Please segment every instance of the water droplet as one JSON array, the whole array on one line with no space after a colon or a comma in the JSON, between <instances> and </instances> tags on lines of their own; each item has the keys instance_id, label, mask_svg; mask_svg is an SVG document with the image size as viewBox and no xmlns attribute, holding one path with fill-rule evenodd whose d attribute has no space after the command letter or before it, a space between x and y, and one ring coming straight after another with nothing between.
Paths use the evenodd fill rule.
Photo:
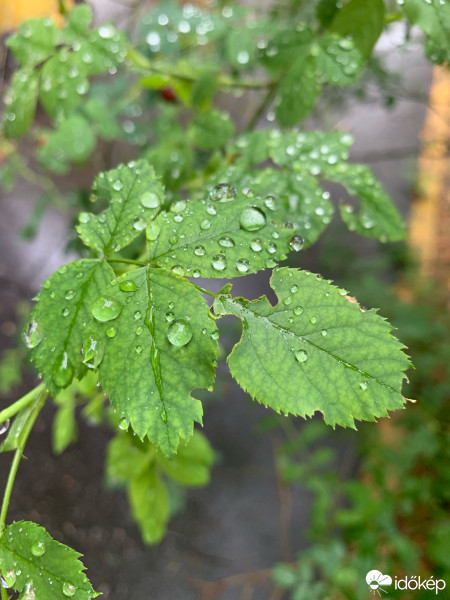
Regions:
<instances>
[{"instance_id":1,"label":"water droplet","mask_svg":"<svg viewBox=\"0 0 450 600\"><path fill-rule=\"evenodd\" d=\"M123 280L119 285L120 290L126 292L134 292L137 290L137 286L135 282L131 280Z\"/></svg>"},{"instance_id":2,"label":"water droplet","mask_svg":"<svg viewBox=\"0 0 450 600\"><path fill-rule=\"evenodd\" d=\"M72 290L68 290L65 295L65 299L70 300L74 298L76 293L75 291L71 289Z\"/></svg>"},{"instance_id":3,"label":"water droplet","mask_svg":"<svg viewBox=\"0 0 450 600\"><path fill-rule=\"evenodd\" d=\"M271 254L272 254L276 253L277 247L275 243L269 243L267 247L267 251Z\"/></svg>"},{"instance_id":4,"label":"water droplet","mask_svg":"<svg viewBox=\"0 0 450 600\"><path fill-rule=\"evenodd\" d=\"M81 349L81 354L82 362L89 368L93 369L98 367L102 360L104 355L104 345L102 341L97 339L90 335L83 343Z\"/></svg>"},{"instance_id":5,"label":"water droplet","mask_svg":"<svg viewBox=\"0 0 450 600\"><path fill-rule=\"evenodd\" d=\"M246 259L239 259L236 264L237 270L242 273L246 273L249 269L249 261Z\"/></svg>"},{"instance_id":6,"label":"water droplet","mask_svg":"<svg viewBox=\"0 0 450 600\"><path fill-rule=\"evenodd\" d=\"M133 316L134 316L134 319L137 320L141 319L142 315L143 314L139 311L136 311Z\"/></svg>"},{"instance_id":7,"label":"water droplet","mask_svg":"<svg viewBox=\"0 0 450 600\"><path fill-rule=\"evenodd\" d=\"M206 253L206 249L202 246L197 246L194 250L194 254L198 256L204 256Z\"/></svg>"},{"instance_id":8,"label":"water droplet","mask_svg":"<svg viewBox=\"0 0 450 600\"><path fill-rule=\"evenodd\" d=\"M294 308L293 313L297 316L298 316L302 314L304 310L303 307L299 306L298 306Z\"/></svg>"},{"instance_id":9,"label":"water droplet","mask_svg":"<svg viewBox=\"0 0 450 600\"><path fill-rule=\"evenodd\" d=\"M36 541L32 546L31 549L31 553L35 556L39 557L46 553L46 548L44 542L40 541Z\"/></svg>"},{"instance_id":10,"label":"water droplet","mask_svg":"<svg viewBox=\"0 0 450 600\"><path fill-rule=\"evenodd\" d=\"M366 381L362 381L364 382L360 382L359 385L362 390L365 391L368 389L368 382Z\"/></svg>"},{"instance_id":11,"label":"water droplet","mask_svg":"<svg viewBox=\"0 0 450 600\"><path fill-rule=\"evenodd\" d=\"M200 223L200 229L204 230L208 230L210 228L211 224L209 220L207 218Z\"/></svg>"},{"instance_id":12,"label":"water droplet","mask_svg":"<svg viewBox=\"0 0 450 600\"><path fill-rule=\"evenodd\" d=\"M110 338L111 338L115 337L117 333L117 329L113 326L106 328L106 335Z\"/></svg>"},{"instance_id":13,"label":"water droplet","mask_svg":"<svg viewBox=\"0 0 450 600\"><path fill-rule=\"evenodd\" d=\"M215 201L221 201L221 202L233 200L236 195L236 189L230 185L226 183L220 183L213 188L210 193L210 198Z\"/></svg>"},{"instance_id":14,"label":"water droplet","mask_svg":"<svg viewBox=\"0 0 450 600\"><path fill-rule=\"evenodd\" d=\"M195 269L194 271L193 269L192 276L195 278L197 278L201 276L201 272L199 270Z\"/></svg>"},{"instance_id":15,"label":"water droplet","mask_svg":"<svg viewBox=\"0 0 450 600\"><path fill-rule=\"evenodd\" d=\"M152 209L157 208L161 205L161 200L159 196L154 192L149 191L144 193L141 196L140 201L143 207Z\"/></svg>"},{"instance_id":16,"label":"water droplet","mask_svg":"<svg viewBox=\"0 0 450 600\"><path fill-rule=\"evenodd\" d=\"M317 321L317 319L314 315L310 320L311 324L315 324Z\"/></svg>"},{"instance_id":17,"label":"water droplet","mask_svg":"<svg viewBox=\"0 0 450 600\"><path fill-rule=\"evenodd\" d=\"M291 293L296 293L298 291L298 287L297 285L293 285L290 289Z\"/></svg>"},{"instance_id":18,"label":"water droplet","mask_svg":"<svg viewBox=\"0 0 450 600\"><path fill-rule=\"evenodd\" d=\"M10 588L15 584L16 580L16 574L13 570L9 570L3 573L3 578L5 582L7 588Z\"/></svg>"},{"instance_id":19,"label":"water droplet","mask_svg":"<svg viewBox=\"0 0 450 600\"><path fill-rule=\"evenodd\" d=\"M257 238L256 238L252 240L250 244L252 250L256 252L258 252L262 250L263 244L262 240Z\"/></svg>"},{"instance_id":20,"label":"water droplet","mask_svg":"<svg viewBox=\"0 0 450 600\"><path fill-rule=\"evenodd\" d=\"M168 307L171 311L173 309L175 305L174 304L172 301L169 301L168 303Z\"/></svg>"},{"instance_id":21,"label":"water droplet","mask_svg":"<svg viewBox=\"0 0 450 600\"><path fill-rule=\"evenodd\" d=\"M219 334L220 335L218 330L216 330L211 334L211 338L214 340L217 340L219 338Z\"/></svg>"},{"instance_id":22,"label":"water droplet","mask_svg":"<svg viewBox=\"0 0 450 600\"><path fill-rule=\"evenodd\" d=\"M138 231L140 231L144 230L147 226L147 225L146 221L140 218L133 223L133 228Z\"/></svg>"},{"instance_id":23,"label":"water droplet","mask_svg":"<svg viewBox=\"0 0 450 600\"><path fill-rule=\"evenodd\" d=\"M256 231L261 229L265 226L266 222L266 218L264 212L260 209L256 207L250 207L243 210L240 216L240 224L241 228L247 231Z\"/></svg>"},{"instance_id":24,"label":"water droplet","mask_svg":"<svg viewBox=\"0 0 450 600\"><path fill-rule=\"evenodd\" d=\"M66 307L62 310L62 315L65 317L69 315L70 313L70 309Z\"/></svg>"},{"instance_id":25,"label":"water droplet","mask_svg":"<svg viewBox=\"0 0 450 600\"><path fill-rule=\"evenodd\" d=\"M276 201L274 197L270 195L266 197L264 201L264 205L270 210L275 210L276 206Z\"/></svg>"},{"instance_id":26,"label":"water droplet","mask_svg":"<svg viewBox=\"0 0 450 600\"><path fill-rule=\"evenodd\" d=\"M182 320L175 320L170 326L167 333L167 337L170 343L175 346L180 347L185 346L191 339L193 334L190 325L186 322Z\"/></svg>"},{"instance_id":27,"label":"water droplet","mask_svg":"<svg viewBox=\"0 0 450 600\"><path fill-rule=\"evenodd\" d=\"M29 349L36 347L42 340L44 336L43 331L40 325L35 321L31 321L26 329L23 334L23 338L26 345Z\"/></svg>"},{"instance_id":28,"label":"water droplet","mask_svg":"<svg viewBox=\"0 0 450 600\"><path fill-rule=\"evenodd\" d=\"M171 270L172 270L172 272L178 275L183 276L185 273L185 269L183 266L179 265L174 265Z\"/></svg>"},{"instance_id":29,"label":"water droplet","mask_svg":"<svg viewBox=\"0 0 450 600\"><path fill-rule=\"evenodd\" d=\"M298 362L302 363L306 362L306 361L308 358L307 352L304 350L295 351L295 357Z\"/></svg>"},{"instance_id":30,"label":"water droplet","mask_svg":"<svg viewBox=\"0 0 450 600\"><path fill-rule=\"evenodd\" d=\"M0 426L0 435L1 435L8 431L10 424L10 419L7 419L1 423Z\"/></svg>"},{"instance_id":31,"label":"water droplet","mask_svg":"<svg viewBox=\"0 0 450 600\"><path fill-rule=\"evenodd\" d=\"M130 424L129 420L125 417L124 417L120 419L119 424L119 429L124 430L122 431L127 431L130 425Z\"/></svg>"},{"instance_id":32,"label":"water droplet","mask_svg":"<svg viewBox=\"0 0 450 600\"><path fill-rule=\"evenodd\" d=\"M325 336L323 337L327 336L328 332L326 329L323 329L321 332L322 336Z\"/></svg>"},{"instance_id":33,"label":"water droplet","mask_svg":"<svg viewBox=\"0 0 450 600\"><path fill-rule=\"evenodd\" d=\"M169 243L172 245L176 245L178 241L178 235L174 234L169 237Z\"/></svg>"},{"instance_id":34,"label":"water droplet","mask_svg":"<svg viewBox=\"0 0 450 600\"><path fill-rule=\"evenodd\" d=\"M276 267L277 263L274 259L270 258L266 260L266 264L265 262L267 268L272 268Z\"/></svg>"},{"instance_id":35,"label":"water droplet","mask_svg":"<svg viewBox=\"0 0 450 600\"><path fill-rule=\"evenodd\" d=\"M141 345L137 345L135 348L135 352L138 354L141 354L143 350L143 347Z\"/></svg>"},{"instance_id":36,"label":"water droplet","mask_svg":"<svg viewBox=\"0 0 450 600\"><path fill-rule=\"evenodd\" d=\"M218 242L220 246L230 248L235 246L235 242L230 237L226 236L223 236L225 237L220 238Z\"/></svg>"},{"instance_id":37,"label":"water droplet","mask_svg":"<svg viewBox=\"0 0 450 600\"><path fill-rule=\"evenodd\" d=\"M118 179L119 180L114 181L112 185L112 188L117 191L119 191L123 189L123 183L122 181Z\"/></svg>"},{"instance_id":38,"label":"water droplet","mask_svg":"<svg viewBox=\"0 0 450 600\"><path fill-rule=\"evenodd\" d=\"M52 372L54 381L58 387L65 387L69 384L72 379L74 370L68 356L68 353L64 351L63 353L59 355L53 366Z\"/></svg>"},{"instance_id":39,"label":"water droplet","mask_svg":"<svg viewBox=\"0 0 450 600\"><path fill-rule=\"evenodd\" d=\"M143 328L142 326L138 326L136 329L136 335L139 336L143 333Z\"/></svg>"},{"instance_id":40,"label":"water droplet","mask_svg":"<svg viewBox=\"0 0 450 600\"><path fill-rule=\"evenodd\" d=\"M91 311L93 315L98 321L105 322L112 320L118 317L121 312L123 307L121 303L114 299L106 296L101 296L93 303Z\"/></svg>"},{"instance_id":41,"label":"water droplet","mask_svg":"<svg viewBox=\"0 0 450 600\"><path fill-rule=\"evenodd\" d=\"M167 322L171 323L175 320L175 316L173 312L167 312L165 318Z\"/></svg>"},{"instance_id":42,"label":"water droplet","mask_svg":"<svg viewBox=\"0 0 450 600\"><path fill-rule=\"evenodd\" d=\"M222 271L226 268L227 264L224 256L219 254L213 257L211 263L213 268L218 271Z\"/></svg>"},{"instance_id":43,"label":"water droplet","mask_svg":"<svg viewBox=\"0 0 450 600\"><path fill-rule=\"evenodd\" d=\"M297 235L295 235L290 239L289 244L290 248L295 251L299 251L303 248L304 242L303 238Z\"/></svg>"},{"instance_id":44,"label":"water droplet","mask_svg":"<svg viewBox=\"0 0 450 600\"><path fill-rule=\"evenodd\" d=\"M161 418L164 423L167 423L167 412L164 406L161 410L160 414Z\"/></svg>"},{"instance_id":45,"label":"water droplet","mask_svg":"<svg viewBox=\"0 0 450 600\"><path fill-rule=\"evenodd\" d=\"M147 226L146 233L146 239L149 241L155 241L158 237L161 229L160 225L157 222L153 221Z\"/></svg>"},{"instance_id":46,"label":"water droplet","mask_svg":"<svg viewBox=\"0 0 450 600\"><path fill-rule=\"evenodd\" d=\"M21 595L20 596L20 600L36 600L36 596L35 591L33 585L29 582L27 582L23 591Z\"/></svg>"}]
</instances>

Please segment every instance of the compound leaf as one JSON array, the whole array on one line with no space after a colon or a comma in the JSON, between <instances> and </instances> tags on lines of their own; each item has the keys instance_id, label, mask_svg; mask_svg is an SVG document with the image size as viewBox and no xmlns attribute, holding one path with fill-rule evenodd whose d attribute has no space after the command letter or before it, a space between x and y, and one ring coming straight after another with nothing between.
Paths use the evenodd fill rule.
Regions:
<instances>
[{"instance_id":1,"label":"compound leaf","mask_svg":"<svg viewBox=\"0 0 450 600\"><path fill-rule=\"evenodd\" d=\"M95 148L96 144L96 139L92 128L86 119L77 114L73 114L61 123L58 129L54 130L49 133L45 144L38 150L37 155L40 162L49 170L59 174L65 174L69 169L71 163L79 164L87 160Z\"/></svg>"},{"instance_id":2,"label":"compound leaf","mask_svg":"<svg viewBox=\"0 0 450 600\"><path fill-rule=\"evenodd\" d=\"M326 177L345 186L349 193L360 200L361 206L358 210L350 205L341 205L340 210L342 218L350 229L356 231L361 235L372 237L385 241L397 241L405 238L406 231L400 214L383 188L370 169L363 165L342 164L327 168L325 173Z\"/></svg>"},{"instance_id":3,"label":"compound leaf","mask_svg":"<svg viewBox=\"0 0 450 600\"><path fill-rule=\"evenodd\" d=\"M85 38L87 36L92 19L93 16L92 9L88 4L81 4L83 5L76 6L67 14L66 21L66 25L63 32L64 41L68 43L75 42Z\"/></svg>"},{"instance_id":4,"label":"compound leaf","mask_svg":"<svg viewBox=\"0 0 450 600\"><path fill-rule=\"evenodd\" d=\"M351 39L359 50L364 60L369 58L375 45L383 30L385 13L385 5L383 0L351 0L338 10L330 26L329 31Z\"/></svg>"},{"instance_id":5,"label":"compound leaf","mask_svg":"<svg viewBox=\"0 0 450 600\"><path fill-rule=\"evenodd\" d=\"M3 533L0 542L0 559L3 578L8 586L19 592L23 592L23 598L31 598L53 600L69 597L75 600L87 600L97 597L98 593L94 591L84 572L85 567L79 560L80 554L74 550L54 540L44 528L32 522L26 521L19 521L8 526Z\"/></svg>"},{"instance_id":6,"label":"compound leaf","mask_svg":"<svg viewBox=\"0 0 450 600\"><path fill-rule=\"evenodd\" d=\"M285 268L273 270L271 284L280 301L273 307L265 297L255 301L219 296L218 310L224 314L234 314L243 321L243 335L228 358L230 371L240 385L259 401L279 412L309 416L320 410L327 424L354 427L354 420L368 420L387 415L387 411L402 408L404 401L400 391L405 370L410 365L400 343L391 333L391 326L374 311L363 311L353 298L345 296L346 292L307 272Z\"/></svg>"},{"instance_id":7,"label":"compound leaf","mask_svg":"<svg viewBox=\"0 0 450 600\"><path fill-rule=\"evenodd\" d=\"M424 31L432 42L437 48L446 52L448 57L450 54L450 5L446 2L442 2L439 0L405 0L403 7L404 12L409 21Z\"/></svg>"},{"instance_id":8,"label":"compound leaf","mask_svg":"<svg viewBox=\"0 0 450 600\"><path fill-rule=\"evenodd\" d=\"M283 227L285 222L283 213L278 213L272 196L266 198L256 195L249 189L244 192L233 187L233 176L228 183L222 183L212 188L208 199L189 202L179 201L172 205L170 211L161 213L147 231L147 237L149 241L149 254L155 263L178 273L196 277L235 277L245 275L269 267L275 266L276 262L285 258L288 251L292 249L290 242L296 232L291 228Z\"/></svg>"},{"instance_id":9,"label":"compound leaf","mask_svg":"<svg viewBox=\"0 0 450 600\"><path fill-rule=\"evenodd\" d=\"M58 40L58 31L53 21L49 18L43 18L41 19L31 19L24 22L19 28L18 32L9 37L6 42L7 46L19 63L23 66L27 66L31 67L40 63L45 60L55 51Z\"/></svg>"},{"instance_id":10,"label":"compound leaf","mask_svg":"<svg viewBox=\"0 0 450 600\"><path fill-rule=\"evenodd\" d=\"M109 394L111 403L120 417L125 419L141 439L145 436L167 456L176 452L181 437L187 440L192 434L194 421L201 422L202 414L202 403L189 395L192 390L198 388L210 388L214 380L218 333L214 322L209 316L208 306L199 291L186 280L168 271L146 267L138 269L117 280L105 290L102 299L97 304L96 318L106 321L98 325L103 327L105 355L100 365L99 375L103 389ZM114 320L110 324L111 306L116 307Z\"/></svg>"},{"instance_id":11,"label":"compound leaf","mask_svg":"<svg viewBox=\"0 0 450 600\"><path fill-rule=\"evenodd\" d=\"M99 28L90 31L87 39L79 44L75 53L79 55L89 75L101 74L109 71L114 72L118 65L124 61L126 56L126 45L125 36L117 30L115 26L110 23L102 24Z\"/></svg>"},{"instance_id":12,"label":"compound leaf","mask_svg":"<svg viewBox=\"0 0 450 600\"><path fill-rule=\"evenodd\" d=\"M166 486L157 472L154 465L151 468L132 480L129 485L128 492L129 500L133 515L139 526L143 540L148 544L154 544L161 540L166 532L170 506L169 495Z\"/></svg>"},{"instance_id":13,"label":"compound leaf","mask_svg":"<svg viewBox=\"0 0 450 600\"><path fill-rule=\"evenodd\" d=\"M114 276L112 268L104 261L82 259L71 263L62 267L45 281L37 299L37 304L32 312L30 324L24 337L28 347L32 349L30 358L44 378L47 387L55 397L59 389L67 387L75 376L81 378L87 369L81 360L80 351L85 338L88 324L93 320L91 306Z\"/></svg>"},{"instance_id":14,"label":"compound leaf","mask_svg":"<svg viewBox=\"0 0 450 600\"><path fill-rule=\"evenodd\" d=\"M4 99L6 107L2 128L6 138L18 138L25 134L32 122L35 113L37 100L39 81L39 77L38 72L32 69L24 68L14 72L9 89Z\"/></svg>"},{"instance_id":15,"label":"compound leaf","mask_svg":"<svg viewBox=\"0 0 450 600\"><path fill-rule=\"evenodd\" d=\"M112 251L116 252L128 245L146 228L148 222L156 215L164 201L164 192L160 180L156 176L153 168L143 159L100 174L96 179L93 186L93 199L99 198L110 202L110 207L99 215L93 215L89 213L83 213L79 216L80 221L77 230L81 238L86 245L102 252L106 255Z\"/></svg>"}]
</instances>

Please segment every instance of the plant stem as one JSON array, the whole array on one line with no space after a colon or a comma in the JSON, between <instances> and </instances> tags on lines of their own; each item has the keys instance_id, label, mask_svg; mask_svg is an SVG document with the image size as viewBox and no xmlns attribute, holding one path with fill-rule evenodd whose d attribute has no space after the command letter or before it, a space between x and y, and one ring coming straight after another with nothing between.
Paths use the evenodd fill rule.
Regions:
<instances>
[{"instance_id":1,"label":"plant stem","mask_svg":"<svg viewBox=\"0 0 450 600\"><path fill-rule=\"evenodd\" d=\"M204 293L212 297L217 298L219 294L213 292L207 289L197 285L191 281L191 284L197 289L203 293Z\"/></svg>"},{"instance_id":2,"label":"plant stem","mask_svg":"<svg viewBox=\"0 0 450 600\"><path fill-rule=\"evenodd\" d=\"M0 412L0 423L2 423L16 414L25 407L33 401L37 394L41 392L45 388L44 384L40 384L21 398Z\"/></svg>"},{"instance_id":3,"label":"plant stem","mask_svg":"<svg viewBox=\"0 0 450 600\"><path fill-rule=\"evenodd\" d=\"M272 101L276 91L277 82L272 82L267 92L263 98L261 103L257 108L246 127L246 131L251 131L254 129Z\"/></svg>"},{"instance_id":4,"label":"plant stem","mask_svg":"<svg viewBox=\"0 0 450 600\"><path fill-rule=\"evenodd\" d=\"M120 263L136 265L137 266L147 266L147 263L145 262L132 259L122 258L115 258L113 259L108 259L108 262Z\"/></svg>"},{"instance_id":5,"label":"plant stem","mask_svg":"<svg viewBox=\"0 0 450 600\"><path fill-rule=\"evenodd\" d=\"M23 433L20 437L19 446L16 450L14 455L4 493L0 516L0 538L5 527L6 516L10 501L13 486L26 443L33 426L43 406L48 395L46 388L42 385L34 389L35 404L31 413L23 429Z\"/></svg>"}]
</instances>

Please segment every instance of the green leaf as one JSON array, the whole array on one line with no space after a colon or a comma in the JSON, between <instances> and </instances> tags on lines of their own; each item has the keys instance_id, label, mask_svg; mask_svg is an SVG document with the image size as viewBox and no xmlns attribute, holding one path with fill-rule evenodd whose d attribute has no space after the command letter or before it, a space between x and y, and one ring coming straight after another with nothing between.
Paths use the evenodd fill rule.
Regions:
<instances>
[{"instance_id":1,"label":"green leaf","mask_svg":"<svg viewBox=\"0 0 450 600\"><path fill-rule=\"evenodd\" d=\"M234 132L234 126L228 114L218 110L213 109L206 112L200 113L195 116L190 125L188 132L192 139L194 144L199 148L205 150L214 150L223 147L232 136Z\"/></svg>"},{"instance_id":2,"label":"green leaf","mask_svg":"<svg viewBox=\"0 0 450 600\"><path fill-rule=\"evenodd\" d=\"M131 479L139 477L151 464L154 458L155 452L154 447L147 442L143 442L126 432L122 432L114 437L108 445L106 465L106 475L108 483L114 486L127 484Z\"/></svg>"},{"instance_id":3,"label":"green leaf","mask_svg":"<svg viewBox=\"0 0 450 600\"><path fill-rule=\"evenodd\" d=\"M316 14L318 19L320 23L323 27L328 27L333 20L338 10L338 0L319 0L316 10Z\"/></svg>"},{"instance_id":4,"label":"green leaf","mask_svg":"<svg viewBox=\"0 0 450 600\"><path fill-rule=\"evenodd\" d=\"M217 73L213 71L207 71L196 79L192 86L191 93L191 100L192 106L198 109L206 109L210 108L213 99L217 91L219 84Z\"/></svg>"},{"instance_id":5,"label":"green leaf","mask_svg":"<svg viewBox=\"0 0 450 600\"><path fill-rule=\"evenodd\" d=\"M105 112L105 103L99 98L89 98L82 108L83 113L89 121L93 129L96 130L103 139L108 140L120 139L123 135L123 130L117 120L117 115L110 112L111 111Z\"/></svg>"},{"instance_id":6,"label":"green leaf","mask_svg":"<svg viewBox=\"0 0 450 600\"><path fill-rule=\"evenodd\" d=\"M92 19L93 16L92 9L88 4L83 4L75 7L66 15L66 25L63 32L64 42L69 43L79 41L83 39L87 36Z\"/></svg>"},{"instance_id":7,"label":"green leaf","mask_svg":"<svg viewBox=\"0 0 450 600\"><path fill-rule=\"evenodd\" d=\"M276 262L284 259L291 248L290 242L295 233L294 229L284 227L283 213L278 214L272 198L259 197L249 189L245 195L242 190L238 191L233 187L233 176L225 183L221 183L212 189L207 200L187 202L181 201L174 203L169 212L162 212L146 231L149 242L149 253L154 263L180 274L196 277L233 277L242 276L266 268L275 266Z\"/></svg>"},{"instance_id":8,"label":"green leaf","mask_svg":"<svg viewBox=\"0 0 450 600\"><path fill-rule=\"evenodd\" d=\"M45 281L37 298L38 302L32 313L29 327L24 339L31 350L31 359L44 378L48 388L54 397L60 388L66 388L75 376L80 379L88 369L81 360L80 352L87 335L87 324L92 321L91 306L114 276L114 272L105 261L82 259L62 267Z\"/></svg>"},{"instance_id":9,"label":"green leaf","mask_svg":"<svg viewBox=\"0 0 450 600\"><path fill-rule=\"evenodd\" d=\"M316 411L322 411L326 424L354 427L354 420L369 420L388 415L387 411L402 408L404 401L401 392L402 381L409 362L399 341L391 335L391 326L374 311L363 311L355 301L330 283L304 271L284 268L275 270L270 281L279 302L273 307L265 297L255 301L219 296L224 313L237 315L243 321L243 335L228 358L231 373L242 387L260 402L279 412L311 417Z\"/></svg>"},{"instance_id":10,"label":"green leaf","mask_svg":"<svg viewBox=\"0 0 450 600\"><path fill-rule=\"evenodd\" d=\"M329 31L337 34L343 37L350 37L361 53L364 60L367 60L370 56L374 47L384 28L385 6L383 0L351 0L339 9L331 24Z\"/></svg>"},{"instance_id":11,"label":"green leaf","mask_svg":"<svg viewBox=\"0 0 450 600\"><path fill-rule=\"evenodd\" d=\"M243 29L231 29L230 32L226 38L226 55L232 67L239 70L246 69L252 66L255 60L256 48L256 44L252 32L245 28Z\"/></svg>"},{"instance_id":12,"label":"green leaf","mask_svg":"<svg viewBox=\"0 0 450 600\"><path fill-rule=\"evenodd\" d=\"M164 201L164 190L152 167L144 160L130 162L128 165L121 165L117 168L100 174L96 179L93 186L94 199L106 200L110 202L110 207L97 216L89 213L81 213L80 220L77 230L81 238L86 245L107 255L113 251L117 252L131 243L146 227L159 211Z\"/></svg>"},{"instance_id":13,"label":"green leaf","mask_svg":"<svg viewBox=\"0 0 450 600\"><path fill-rule=\"evenodd\" d=\"M101 74L110 71L114 74L116 69L125 59L126 55L126 40L124 35L118 31L116 27L109 23L107 23L90 32L87 40L79 44L75 51L81 59L89 75Z\"/></svg>"},{"instance_id":14,"label":"green leaf","mask_svg":"<svg viewBox=\"0 0 450 600\"><path fill-rule=\"evenodd\" d=\"M23 66L27 66L31 67L44 61L55 51L58 40L58 31L53 21L49 18L31 19L24 22L19 28L18 32L9 37L6 43L7 46L19 63Z\"/></svg>"},{"instance_id":15,"label":"green leaf","mask_svg":"<svg viewBox=\"0 0 450 600\"><path fill-rule=\"evenodd\" d=\"M313 34L311 30L306 28L300 29L289 29L279 32L268 42L263 59L264 64L270 73L276 75L285 71L290 68L293 63L293 56L298 60L307 55L313 38Z\"/></svg>"},{"instance_id":16,"label":"green leaf","mask_svg":"<svg viewBox=\"0 0 450 600\"><path fill-rule=\"evenodd\" d=\"M159 453L156 456L157 462L161 469L171 478L187 486L202 486L207 484L210 479L210 472L214 458L214 453L207 439L198 431L194 429L194 434L186 444L180 446L176 455L170 459Z\"/></svg>"},{"instance_id":17,"label":"green leaf","mask_svg":"<svg viewBox=\"0 0 450 600\"><path fill-rule=\"evenodd\" d=\"M350 205L344 205L340 207L341 216L349 228L364 236L376 238L382 241L396 241L404 239L406 232L401 215L383 188L370 169L363 165L340 164L335 166L330 166L325 172L325 177L345 186L350 194L357 197L362 205L358 210Z\"/></svg>"},{"instance_id":18,"label":"green leaf","mask_svg":"<svg viewBox=\"0 0 450 600\"><path fill-rule=\"evenodd\" d=\"M186 280L162 269L140 268L115 281L103 291L103 296L94 312L95 316L104 322L98 324L98 334L102 330L105 346L105 355L100 365L100 381L118 415L126 420L141 439L146 436L168 456L176 452L181 437L187 440L192 436L194 421L201 423L202 407L200 402L189 395L194 388L209 388L213 385L216 361L218 333L214 321L210 319L208 307L200 292ZM113 304L120 312L112 322L106 321L110 316L109 306L104 310L105 302Z\"/></svg>"},{"instance_id":19,"label":"green leaf","mask_svg":"<svg viewBox=\"0 0 450 600\"><path fill-rule=\"evenodd\" d=\"M318 44L314 47L312 51L316 57L317 65L317 69L323 81L334 85L343 86L348 86L355 83L361 70L363 64L361 54L351 39L348 39L335 34L330 34L321 38Z\"/></svg>"},{"instance_id":20,"label":"green leaf","mask_svg":"<svg viewBox=\"0 0 450 600\"><path fill-rule=\"evenodd\" d=\"M35 523L27 521L20 521L7 526L0 539L0 560L3 577L10 587L19 592L23 592L23 598L32 598L50 600L60 600L68 596L74 600L87 600L97 597L98 593L94 591L84 572L85 566L78 560L81 555L74 550L52 539L46 530Z\"/></svg>"},{"instance_id":21,"label":"green leaf","mask_svg":"<svg viewBox=\"0 0 450 600\"><path fill-rule=\"evenodd\" d=\"M48 135L46 143L38 150L37 155L40 162L49 170L59 174L67 173L70 168L71 163L79 164L84 162L92 153L96 145L96 139L91 126L81 115L73 114L61 123L58 129L51 131Z\"/></svg>"},{"instance_id":22,"label":"green leaf","mask_svg":"<svg viewBox=\"0 0 450 600\"><path fill-rule=\"evenodd\" d=\"M403 9L406 16L411 23L417 26L424 31L435 46L440 49L445 51L449 56L450 52L450 4L436 0L405 0L403 4Z\"/></svg>"},{"instance_id":23,"label":"green leaf","mask_svg":"<svg viewBox=\"0 0 450 600\"><path fill-rule=\"evenodd\" d=\"M87 94L89 87L89 82L87 78L88 71L79 53L70 52L68 48L63 48L60 52L48 60L42 68L41 76L40 99L44 108L51 118L63 122L80 103L83 95Z\"/></svg>"},{"instance_id":24,"label":"green leaf","mask_svg":"<svg viewBox=\"0 0 450 600\"><path fill-rule=\"evenodd\" d=\"M31 422L32 424L36 420L37 414L41 409L40 398L37 398L36 400L21 410L15 417L12 425L9 430L6 438L0 446L0 452L13 451L20 447L23 447L24 443L23 436L28 437L29 429L27 431L27 425Z\"/></svg>"},{"instance_id":25,"label":"green leaf","mask_svg":"<svg viewBox=\"0 0 450 600\"><path fill-rule=\"evenodd\" d=\"M76 400L74 392L71 387L61 391L58 396L57 400L58 408L52 424L52 442L53 452L58 455L64 452L68 446L76 440L77 436L77 429L75 413L76 404Z\"/></svg>"},{"instance_id":26,"label":"green leaf","mask_svg":"<svg viewBox=\"0 0 450 600\"><path fill-rule=\"evenodd\" d=\"M18 138L25 134L32 123L36 108L39 82L39 76L37 71L28 68L24 68L14 72L9 89L4 99L6 107L2 125L4 135L8 138Z\"/></svg>"},{"instance_id":27,"label":"green leaf","mask_svg":"<svg viewBox=\"0 0 450 600\"><path fill-rule=\"evenodd\" d=\"M303 119L310 111L314 105L320 92L320 85L317 80L318 76L315 58L312 56L302 56L296 59L286 76L282 79L278 87L275 98L276 116L281 125L286 126L293 126Z\"/></svg>"},{"instance_id":28,"label":"green leaf","mask_svg":"<svg viewBox=\"0 0 450 600\"><path fill-rule=\"evenodd\" d=\"M155 468L151 468L132 480L129 487L129 500L134 518L138 522L143 540L148 544L154 544L160 541L165 534L169 517L169 497L166 486L162 480L158 475Z\"/></svg>"}]
</instances>

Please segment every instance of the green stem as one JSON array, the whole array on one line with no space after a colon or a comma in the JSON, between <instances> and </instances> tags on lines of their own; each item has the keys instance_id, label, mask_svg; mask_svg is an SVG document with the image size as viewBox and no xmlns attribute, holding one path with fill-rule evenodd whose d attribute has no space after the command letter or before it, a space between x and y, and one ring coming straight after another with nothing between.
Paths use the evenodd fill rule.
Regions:
<instances>
[{"instance_id":1,"label":"green stem","mask_svg":"<svg viewBox=\"0 0 450 600\"><path fill-rule=\"evenodd\" d=\"M219 294L217 293L215 293L207 289L197 285L191 281L191 284L197 289L203 293L204 293L214 298L217 298Z\"/></svg>"},{"instance_id":2,"label":"green stem","mask_svg":"<svg viewBox=\"0 0 450 600\"><path fill-rule=\"evenodd\" d=\"M273 82L270 86L267 92L251 118L246 128L246 131L252 131L257 125L260 119L264 114L272 101L275 94L277 86L277 82Z\"/></svg>"},{"instance_id":3,"label":"green stem","mask_svg":"<svg viewBox=\"0 0 450 600\"><path fill-rule=\"evenodd\" d=\"M192 83L198 80L198 76L194 75L190 75L176 71L171 65L165 64L157 64L150 60L139 52L134 48L128 46L127 55L128 59L132 62L137 69L145 74L158 74L183 81ZM253 80L235 79L224 75L218 74L218 84L220 88L257 89L264 89L273 84L270 82Z\"/></svg>"},{"instance_id":4,"label":"green stem","mask_svg":"<svg viewBox=\"0 0 450 600\"><path fill-rule=\"evenodd\" d=\"M27 440L40 411L44 405L48 392L44 386L39 386L33 390L35 398L35 403L28 419L24 426L22 435L19 438L19 445L15 452L8 477L2 503L0 517L0 538L5 527L6 516L9 505L15 479Z\"/></svg>"},{"instance_id":5,"label":"green stem","mask_svg":"<svg viewBox=\"0 0 450 600\"><path fill-rule=\"evenodd\" d=\"M108 262L119 263L129 264L138 266L142 267L143 266L147 266L146 262L131 259L123 258L110 258L112 259L108 259L107 258Z\"/></svg>"},{"instance_id":6,"label":"green stem","mask_svg":"<svg viewBox=\"0 0 450 600\"><path fill-rule=\"evenodd\" d=\"M40 384L21 398L0 412L0 423L2 423L16 414L25 407L31 403L38 393L39 393L45 388L44 384Z\"/></svg>"}]
</instances>

